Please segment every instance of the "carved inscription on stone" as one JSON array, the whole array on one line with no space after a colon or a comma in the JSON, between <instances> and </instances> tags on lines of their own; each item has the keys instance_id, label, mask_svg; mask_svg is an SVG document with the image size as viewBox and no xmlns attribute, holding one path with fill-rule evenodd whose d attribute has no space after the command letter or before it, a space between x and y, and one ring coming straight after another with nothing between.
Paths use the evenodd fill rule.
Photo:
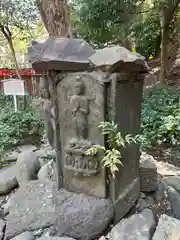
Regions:
<instances>
[{"instance_id":1,"label":"carved inscription on stone","mask_svg":"<svg viewBox=\"0 0 180 240\"><path fill-rule=\"evenodd\" d=\"M69 101L69 110L71 111L72 121L72 125L75 138L70 140L66 148L65 155L65 169L73 171L76 176L88 176L95 175L99 170L99 161L97 156L87 156L84 152L93 145L88 139L88 125L89 103L90 100L94 100L94 98L90 98L85 95L85 85L82 79L78 75L76 78L76 82L74 86L74 94L66 99L70 100Z\"/></svg>"}]
</instances>

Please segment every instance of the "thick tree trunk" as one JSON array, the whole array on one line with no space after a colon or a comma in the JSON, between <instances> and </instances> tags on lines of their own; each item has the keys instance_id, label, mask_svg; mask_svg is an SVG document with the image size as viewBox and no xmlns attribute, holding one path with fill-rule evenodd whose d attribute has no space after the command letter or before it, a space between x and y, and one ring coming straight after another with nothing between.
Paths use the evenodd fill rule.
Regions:
<instances>
[{"instance_id":1,"label":"thick tree trunk","mask_svg":"<svg viewBox=\"0 0 180 240\"><path fill-rule=\"evenodd\" d=\"M41 15L41 17L47 30L49 34L49 36L62 37L72 37L71 27L70 20L70 13L69 8L67 2L67 0L35 0L37 1L37 5Z\"/></svg>"}]
</instances>

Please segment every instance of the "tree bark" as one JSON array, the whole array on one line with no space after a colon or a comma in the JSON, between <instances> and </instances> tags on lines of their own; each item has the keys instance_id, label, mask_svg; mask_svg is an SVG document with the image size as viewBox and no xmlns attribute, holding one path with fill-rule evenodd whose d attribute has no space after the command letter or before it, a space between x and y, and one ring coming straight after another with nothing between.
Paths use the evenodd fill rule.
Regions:
<instances>
[{"instance_id":1,"label":"tree bark","mask_svg":"<svg viewBox=\"0 0 180 240\"><path fill-rule=\"evenodd\" d=\"M166 81L168 70L168 51L169 33L169 26L172 20L178 6L180 2L180 0L174 0L169 2L171 5L163 7L160 12L160 16L161 32L161 66L159 78L160 84L163 85L167 82Z\"/></svg>"},{"instance_id":2,"label":"tree bark","mask_svg":"<svg viewBox=\"0 0 180 240\"><path fill-rule=\"evenodd\" d=\"M10 49L11 49L13 59L15 64L16 72L17 75L20 80L21 78L21 76L19 72L19 68L15 53L14 47L13 44L12 39L11 37L8 41Z\"/></svg>"},{"instance_id":3,"label":"tree bark","mask_svg":"<svg viewBox=\"0 0 180 240\"><path fill-rule=\"evenodd\" d=\"M72 34L70 20L70 10L67 3L67 0L35 0L37 1L37 5L41 15L42 20L49 34L49 36L60 37L72 37Z\"/></svg>"},{"instance_id":4,"label":"tree bark","mask_svg":"<svg viewBox=\"0 0 180 240\"><path fill-rule=\"evenodd\" d=\"M6 26L4 26L0 24L0 30L6 39L9 45L12 55L13 60L15 65L16 71L16 73L19 79L21 79L20 73L19 72L19 68L15 53L15 50L13 44L12 38L12 34L8 27Z\"/></svg>"},{"instance_id":5,"label":"tree bark","mask_svg":"<svg viewBox=\"0 0 180 240\"><path fill-rule=\"evenodd\" d=\"M169 24L163 24L161 32L162 36L161 47L161 66L159 78L160 84L163 85L166 83L167 71L168 65L168 61L167 50L168 44L169 28Z\"/></svg>"}]
</instances>

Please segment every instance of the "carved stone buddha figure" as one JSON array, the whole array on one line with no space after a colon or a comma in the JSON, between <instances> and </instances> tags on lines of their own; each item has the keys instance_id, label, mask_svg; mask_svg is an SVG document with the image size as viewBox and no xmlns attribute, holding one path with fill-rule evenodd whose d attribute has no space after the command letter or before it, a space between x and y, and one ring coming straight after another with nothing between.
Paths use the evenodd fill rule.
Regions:
<instances>
[{"instance_id":1,"label":"carved stone buddha figure","mask_svg":"<svg viewBox=\"0 0 180 240\"><path fill-rule=\"evenodd\" d=\"M84 84L79 77L77 80L75 84L75 92L73 96L71 97L70 102L72 113L72 121L75 134L76 137L85 139L87 138L88 122L88 100L84 94Z\"/></svg>"}]
</instances>

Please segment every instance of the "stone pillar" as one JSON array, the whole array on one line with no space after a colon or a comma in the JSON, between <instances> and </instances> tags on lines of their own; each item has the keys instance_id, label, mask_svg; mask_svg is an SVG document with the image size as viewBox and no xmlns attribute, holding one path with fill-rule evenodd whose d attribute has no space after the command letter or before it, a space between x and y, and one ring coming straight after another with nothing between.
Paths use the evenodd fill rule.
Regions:
<instances>
[{"instance_id":1,"label":"stone pillar","mask_svg":"<svg viewBox=\"0 0 180 240\"><path fill-rule=\"evenodd\" d=\"M144 75L143 73L147 72L147 67L142 56L131 52L124 48L119 46L112 46L112 47L101 49L89 58L90 61L98 72L101 71L106 74L106 79L104 79L105 84L107 87L106 94L107 92L106 102L107 108L104 120L107 121L113 121L118 124L118 128L122 135L132 134L133 136L137 135L140 131L141 100L142 96ZM140 191L139 165L140 153L138 144L133 144L128 147L121 149L122 161L123 166L119 165L118 166L119 171L116 172L115 178L110 180L110 184L106 184L108 196L113 200L115 211L114 219L115 223L125 216L130 210L139 197Z\"/></svg>"},{"instance_id":2,"label":"stone pillar","mask_svg":"<svg viewBox=\"0 0 180 240\"><path fill-rule=\"evenodd\" d=\"M119 131L121 132L123 137L127 134L131 134L135 136L140 132L140 128L141 103L143 84L143 76L135 74L121 73L116 74L116 81L115 88L112 87L110 91L111 92L111 96L115 96L112 105L113 113L109 120L114 120L114 122L118 124ZM139 196L140 190L139 167L139 160L140 156L139 147L137 144L133 144L126 148L122 149L122 160L123 166L120 166L119 170L116 174L115 179L111 181L109 189L109 195L114 203L115 211L115 215L114 219L116 223L123 217L124 217L134 204Z\"/></svg>"},{"instance_id":3,"label":"stone pillar","mask_svg":"<svg viewBox=\"0 0 180 240\"><path fill-rule=\"evenodd\" d=\"M77 72L75 73L68 73L59 83L57 87L59 111L59 115L61 128L62 158L64 169L63 173L64 177L64 187L71 191L97 196L103 198L107 197L106 190L106 182L105 169L100 165L101 157L86 156L85 152L95 144L99 144L104 145L104 137L101 135L98 127L100 122L104 121L106 98L105 100L106 85L98 80L101 76L101 74L94 72Z\"/></svg>"}]
</instances>

